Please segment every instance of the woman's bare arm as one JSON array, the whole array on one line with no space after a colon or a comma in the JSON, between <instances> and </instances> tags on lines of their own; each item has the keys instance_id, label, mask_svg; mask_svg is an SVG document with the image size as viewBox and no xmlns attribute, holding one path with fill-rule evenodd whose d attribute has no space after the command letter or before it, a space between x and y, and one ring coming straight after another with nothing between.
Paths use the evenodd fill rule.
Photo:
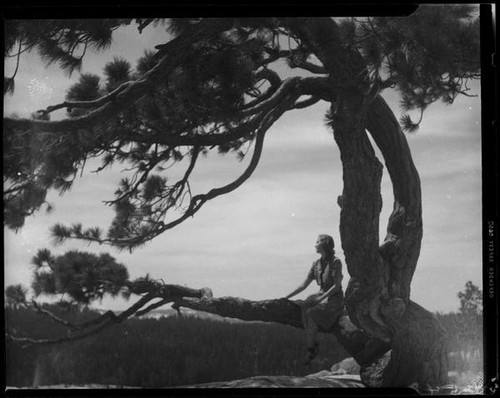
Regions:
<instances>
[{"instance_id":1,"label":"woman's bare arm","mask_svg":"<svg viewBox=\"0 0 500 398\"><path fill-rule=\"evenodd\" d=\"M300 285L292 292L286 296L284 297L287 299L288 299L298 294L307 288L313 280L313 279L308 276L301 285Z\"/></svg>"}]
</instances>

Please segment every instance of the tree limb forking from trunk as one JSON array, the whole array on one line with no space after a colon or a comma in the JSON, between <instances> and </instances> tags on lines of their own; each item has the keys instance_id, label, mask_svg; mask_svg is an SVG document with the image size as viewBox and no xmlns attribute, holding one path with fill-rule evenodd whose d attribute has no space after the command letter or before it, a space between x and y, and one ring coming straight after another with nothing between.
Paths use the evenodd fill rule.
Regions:
<instances>
[{"instance_id":1,"label":"tree limb forking from trunk","mask_svg":"<svg viewBox=\"0 0 500 398\"><path fill-rule=\"evenodd\" d=\"M445 341L444 331L432 314L409 300L410 284L419 254L422 234L420 181L412 159L408 144L392 112L381 98L377 98L365 112L355 106L360 102L348 97L343 100L333 123L334 135L341 152L344 178L340 224L342 243L351 279L346 294L346 307L353 322L371 334L391 341L391 358L382 371L381 386L404 386L416 381L424 387L443 385L447 380ZM394 210L389 221L388 236L382 246L378 248L378 217L381 209L380 182L382 167L376 158L363 126L368 128L383 155L393 183L395 201ZM413 366L403 365L411 359Z\"/></svg>"},{"instance_id":2,"label":"tree limb forking from trunk","mask_svg":"<svg viewBox=\"0 0 500 398\"><path fill-rule=\"evenodd\" d=\"M26 347L31 345L46 346L68 343L86 338L101 332L111 326L122 322L131 317L142 316L161 306L172 303L172 307L180 313L181 307L210 313L225 317L249 321L274 322L298 328L303 328L301 304L301 300L293 301L282 298L258 301L247 300L239 297L220 297L214 298L210 288L195 289L184 286L160 283L155 281L136 281L130 283L129 289L136 294L142 295L140 299L126 310L118 314L109 311L100 316L81 324L62 323L68 330L68 334L60 338L40 340L15 336L7 333L7 338ZM330 330L320 329L320 332L333 334L350 355L362 366L368 366L376 362L378 358L389 350L389 344L366 334L352 323L347 315L343 313ZM58 318L48 310L43 310L42 314L59 323ZM362 381L375 384L374 380L366 378L362 374ZM42 308L37 304L36 308ZM159 300L151 304L155 300Z\"/></svg>"},{"instance_id":3,"label":"tree limb forking from trunk","mask_svg":"<svg viewBox=\"0 0 500 398\"><path fill-rule=\"evenodd\" d=\"M248 300L237 297L222 297L211 299L198 299L187 297L175 301L174 308L179 308L183 307L219 315L225 317L234 318L246 321L274 322L299 328L303 328L301 306L302 300L292 301L284 298L280 299L257 301ZM333 334L339 342L359 364L365 366L372 363L389 350L390 346L384 341L371 337L355 326L346 314L342 314L331 329L320 329L320 332Z\"/></svg>"},{"instance_id":4,"label":"tree limb forking from trunk","mask_svg":"<svg viewBox=\"0 0 500 398\"><path fill-rule=\"evenodd\" d=\"M272 79L269 92L241 111L247 117L258 115L256 149L248 172L230 184L193 197L186 214L179 219L159 227L160 232L175 226L197 211L206 201L238 188L257 166L265 132L287 110L307 106L321 99L331 103L329 119L341 156L344 184L340 204L340 234L348 271L351 277L345 296L346 308L349 316L341 316L332 330L324 331L334 334L340 342L362 366L361 376L371 386L407 386L415 381L425 387L445 384L447 377L444 331L432 314L410 300L410 287L419 257L423 232L420 178L413 162L409 145L392 111L380 95L373 94L366 79L366 66L361 54L342 45L338 27L332 18L285 18L281 21L321 62L321 73L328 74L326 78L290 79L278 83ZM141 300L123 314L106 317L96 330L134 314L142 315L162 305L174 302L174 308L185 307L249 321L277 322L303 328L300 303L284 299L256 301L233 297L212 298L205 290L179 290L174 293L164 285L161 290L146 290ZM141 97L155 80L174 70L183 60L169 58L168 53L180 54L189 41L202 36L192 32L185 41L182 37L160 48L158 65L143 79L118 89L98 103L101 107L79 118L56 122L6 120L6 126L54 132L73 131L103 122L132 99ZM369 133L380 150L393 185L394 203L384 242L380 245L379 218L382 207L381 182L383 168L367 135ZM192 145L194 137L180 134L171 145ZM227 141L227 136L208 135L201 138L213 143ZM219 31L223 27L207 24L201 34ZM376 361L390 349L391 355L388 364ZM297 102L302 95L309 95L309 99ZM80 103L81 107L92 107L87 103ZM57 106L45 111L56 110ZM150 304L153 299L161 300Z\"/></svg>"},{"instance_id":5,"label":"tree limb forking from trunk","mask_svg":"<svg viewBox=\"0 0 500 398\"><path fill-rule=\"evenodd\" d=\"M382 304L381 310L393 332L392 343L392 360L384 370L384 376L390 380L399 380L402 384L412 380L424 380L430 386L443 385L447 379L447 360L445 346L445 332L433 314L410 300L410 284L418 261L422 236L422 213L420 180L406 139L393 113L385 101L379 96L372 103L367 112L367 128L383 155L393 185L394 199L394 209L389 219L386 238L379 251L387 266L389 275L388 287L389 299ZM414 358L415 364L411 371L406 367L398 366L398 362L404 361L404 358Z\"/></svg>"},{"instance_id":6,"label":"tree limb forking from trunk","mask_svg":"<svg viewBox=\"0 0 500 398\"><path fill-rule=\"evenodd\" d=\"M367 129L380 149L393 185L394 201L394 209L389 219L386 238L379 251L384 259L389 265L390 270L389 293L391 297L397 297L407 302L410 296L410 283L419 257L422 234L422 219L421 192L419 175L413 162L407 141L394 114L382 97L378 96L367 109Z\"/></svg>"},{"instance_id":7,"label":"tree limb forking from trunk","mask_svg":"<svg viewBox=\"0 0 500 398\"><path fill-rule=\"evenodd\" d=\"M58 238L61 240L71 238L97 242L101 244L110 244L122 247L131 247L135 244L141 244L152 239L166 231L175 227L197 213L205 203L217 197L233 191L243 184L252 174L258 165L263 148L263 144L266 132L284 113L295 107L297 99L305 93L313 91L321 91L323 80L292 78L285 81L269 100L272 105L258 104L258 113L251 122L254 128L255 146L251 160L247 167L240 176L230 183L224 186L212 189L204 194L198 194L191 197L185 211L177 218L167 223L159 222L142 234L120 238L104 238L88 236L88 234L71 234ZM190 168L195 167L191 164Z\"/></svg>"},{"instance_id":8,"label":"tree limb forking from trunk","mask_svg":"<svg viewBox=\"0 0 500 398\"><path fill-rule=\"evenodd\" d=\"M341 198L340 230L342 245L348 270L351 277L346 293L346 308L353 323L371 335L391 342L391 358L382 371L376 369L371 373L381 373L381 386L404 386L414 381L425 387L445 384L447 377L443 330L432 314L410 301L410 284L419 257L422 233L420 180L412 159L408 144L392 111L380 96L366 102L366 95L371 92L363 79L366 75L364 61L360 54L342 47L338 28L333 20L325 18L290 20L290 27L315 54L325 67L333 82L340 80L352 84L352 88L332 94L332 102L329 119L341 156L344 186ZM394 209L389 221L387 236L383 245L379 246L379 216L382 206L380 188L382 168L367 137L366 130L370 132L376 144L382 152L394 189Z\"/></svg>"}]
</instances>

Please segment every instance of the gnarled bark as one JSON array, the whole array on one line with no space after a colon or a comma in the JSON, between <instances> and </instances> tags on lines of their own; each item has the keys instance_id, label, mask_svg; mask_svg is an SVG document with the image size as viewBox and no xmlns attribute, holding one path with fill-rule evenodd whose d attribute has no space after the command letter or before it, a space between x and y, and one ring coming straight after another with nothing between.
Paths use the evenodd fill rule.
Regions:
<instances>
[{"instance_id":1,"label":"gnarled bark","mask_svg":"<svg viewBox=\"0 0 500 398\"><path fill-rule=\"evenodd\" d=\"M335 140L340 150L343 169L344 188L341 198L340 233L348 271L351 277L345 297L348 316L343 316L331 331L362 366L361 374L370 385L402 387L417 382L423 387L440 385L446 382L446 357L444 347L444 332L433 315L410 300L411 281L418 261L422 237L422 216L420 180L407 142L392 111L380 96L371 101L369 82L366 78L366 66L360 54L343 46L336 23L330 18L286 18L282 21L319 60L328 78L312 81L321 84L321 98L331 103L331 117ZM148 77L120 89L104 100L105 104L83 117L55 123L7 120L6 126L56 132L62 130L73 131L103 122L135 98L140 98L156 80L173 71L182 59L165 57L168 48L171 54L183 49L196 37L228 28L207 24L204 31L174 40L165 47L160 48L158 65L148 73ZM149 292L147 297L162 298L162 304L175 301L177 305L242 319L279 322L302 328L300 305L286 300L269 300L256 302L226 297L215 299L202 294L185 294L181 293ZM393 185L394 197L394 208L390 217L384 242L380 246L379 219L382 203L380 188L382 167L367 136L368 130L382 154ZM286 110L303 106L303 102L295 103L299 96L280 100L280 104L274 104L277 118ZM262 118L264 124L270 126L275 119L271 111ZM212 191L206 195L208 200L235 184ZM391 352L389 363L381 359L390 346ZM150 299L144 299L134 313L145 312L141 307ZM120 321L119 317L111 318L108 323ZM263 102L252 109L263 107ZM176 145L187 144L177 140ZM226 136L217 139L227 140Z\"/></svg>"},{"instance_id":2,"label":"gnarled bark","mask_svg":"<svg viewBox=\"0 0 500 398\"><path fill-rule=\"evenodd\" d=\"M365 116L364 109L356 106L360 102L352 102L348 97L337 112L334 125L334 137L341 151L344 179L340 225L342 244L351 278L346 294L346 307L353 322L370 334L391 342L391 358L383 370L380 386L390 386L401 387L416 382L423 387L443 385L447 379L444 331L432 314L409 300L411 279L419 256L422 232L420 180L412 161L408 144L391 111L379 97ZM365 125L369 128L382 152L393 183L395 200L394 209L389 221L387 238L382 246L378 248L378 226L381 203L380 190L381 166L376 158L365 131ZM382 118L382 123L376 124Z\"/></svg>"},{"instance_id":3,"label":"gnarled bark","mask_svg":"<svg viewBox=\"0 0 500 398\"><path fill-rule=\"evenodd\" d=\"M283 299L253 301L235 297L204 298L200 299L191 297L180 297L175 300L174 308L183 307L219 315L224 317L235 318L247 321L275 322L299 328L303 328L300 300L294 301ZM389 349L389 344L366 334L352 323L344 313L330 330L321 329L320 332L333 334L339 342L360 365L364 366L374 362Z\"/></svg>"},{"instance_id":4,"label":"gnarled bark","mask_svg":"<svg viewBox=\"0 0 500 398\"><path fill-rule=\"evenodd\" d=\"M416 381L422 387L441 385L446 382L446 357L444 347L444 331L432 314L410 301L410 286L419 256L422 236L422 215L420 182L407 141L393 113L381 97L369 100L364 61L361 55L342 46L337 26L330 18L303 18L290 21L290 27L315 54L324 66L331 80L331 103L330 118L335 140L341 152L344 186L341 198L340 233L347 266L351 278L346 294L346 307L353 323L365 332L391 344L391 359L387 364L382 362L368 373L379 374L380 386L406 386ZM372 135L384 158L394 188L394 209L389 219L387 235L383 244L379 246L379 216L382 204L380 189L382 166L376 157L366 131Z\"/></svg>"},{"instance_id":5,"label":"gnarled bark","mask_svg":"<svg viewBox=\"0 0 500 398\"><path fill-rule=\"evenodd\" d=\"M66 343L82 339L99 332L114 324L119 323L133 316L141 316L157 308L173 302L172 307L180 311L181 307L207 312L225 317L234 318L249 321L275 322L299 328L303 328L301 308L302 300L292 301L283 298L279 299L256 301L247 300L237 297L224 297L214 298L210 288L195 289L184 286L166 284L147 279L130 282L128 286L131 292L142 296L139 300L124 311L118 314L109 311L99 317L84 323L76 325L59 319L48 311L42 311L41 313L68 328L67 334L63 337L52 339L36 339L17 337L7 334L9 339L25 346L31 345L46 346ZM331 329L323 329L319 332L333 334L350 355L364 368L369 369L377 363L379 358L390 349L389 345L385 342L368 335L354 325L346 314L342 314ZM367 372L361 372L361 382L357 381L353 384L347 385L337 378L329 379L322 378L308 381L298 377L292 384L298 382L296 386L317 387L340 387L373 386L379 385L382 381ZM267 386L284 387L291 383L290 378L268 380L265 375L253 381L248 379L241 381L229 382L219 387L250 387L249 383L256 383L263 387Z\"/></svg>"},{"instance_id":6,"label":"gnarled bark","mask_svg":"<svg viewBox=\"0 0 500 398\"><path fill-rule=\"evenodd\" d=\"M410 296L410 284L419 256L422 237L422 220L421 191L419 175L413 162L407 141L394 114L382 97L378 96L368 107L366 115L366 126L383 155L387 169L393 185L394 203L394 209L389 219L385 241L379 251L389 268L389 281L388 286L390 297L398 297L407 302Z\"/></svg>"},{"instance_id":7,"label":"gnarled bark","mask_svg":"<svg viewBox=\"0 0 500 398\"><path fill-rule=\"evenodd\" d=\"M379 251L388 269L389 276L388 285L389 299L382 308L385 318L393 333L392 344L392 358L384 372L384 378L395 383L403 383L418 381L426 387L444 385L447 381L447 360L445 348L445 332L433 314L410 300L410 286L419 256L423 231L422 220L421 191L419 175L413 162L407 141L393 113L385 101L379 95L367 110L366 126L383 155L393 185L394 201L394 209L389 219L386 238ZM413 367L401 366L408 358L412 359Z\"/></svg>"}]
</instances>

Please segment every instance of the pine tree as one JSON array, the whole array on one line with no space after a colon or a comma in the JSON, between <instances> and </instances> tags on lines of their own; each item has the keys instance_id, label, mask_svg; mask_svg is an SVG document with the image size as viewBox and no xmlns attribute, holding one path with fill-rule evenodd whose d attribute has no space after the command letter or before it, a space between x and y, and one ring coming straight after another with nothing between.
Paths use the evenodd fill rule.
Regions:
<instances>
[{"instance_id":1,"label":"pine tree","mask_svg":"<svg viewBox=\"0 0 500 398\"><path fill-rule=\"evenodd\" d=\"M483 295L480 289L470 281L467 281L464 291L459 292L458 295L461 305L459 312L460 329L458 334L466 351L469 350L478 349L482 346L481 342L483 337Z\"/></svg>"},{"instance_id":2,"label":"pine tree","mask_svg":"<svg viewBox=\"0 0 500 398\"><path fill-rule=\"evenodd\" d=\"M198 213L205 203L238 188L248 179L258 164L266 131L286 112L310 106L321 100L331 103L326 119L340 150L343 164L344 188L341 200L340 234L351 279L346 293L348 317L343 317L336 332L340 340L362 363L362 379L372 386L440 385L446 382L446 362L443 330L430 313L410 300L410 283L419 257L422 235L420 180L399 122L379 93L391 87L400 93L402 109L423 111L438 99L450 104L460 94L468 95L468 81L479 77L479 40L478 21L475 8L463 5L424 6L405 18L350 18L339 20L325 17L265 18L198 18L170 19L167 24L172 39L156 48L156 54L146 53L133 71L127 62L118 59L106 67L102 85L96 77L83 77L68 93L68 101L38 112L38 120L4 119L5 224L13 229L22 227L25 218L43 206L48 189L68 190L88 158L101 158L103 170L114 162L125 162L132 173L122 180L111 201L117 213L107 233L96 228L56 225L51 231L58 240L81 239L133 250ZM57 62L70 73L81 63L75 51L82 47L105 48L115 27L135 22L140 29L161 20L136 20L62 21L52 24L37 20L35 37L23 22L12 22L8 29L6 50L21 55L21 47L37 48L48 62ZM244 158L243 146L253 145L247 169L233 182L204 193L193 193L188 182L200 155L215 147L222 153L232 152ZM239 301L193 303L185 300L182 305L200 306L212 312L231 312L245 319L264 318L301 326L298 306L280 301L250 316ZM394 208L383 245L379 247L380 188L382 168L365 131L369 132L382 154L394 188ZM290 71L296 68L310 72L311 77L280 76L273 67L277 61L286 61ZM170 181L165 170L173 163L185 164L185 173L178 181ZM55 109L69 109L70 117L60 121L45 120ZM412 133L419 125L405 114L401 119L402 128ZM392 357L386 366L378 360L390 346ZM5 92L13 91L13 80L6 79ZM145 281L152 290L158 287L150 281ZM373 362L384 368L374 372Z\"/></svg>"},{"instance_id":3,"label":"pine tree","mask_svg":"<svg viewBox=\"0 0 500 398\"><path fill-rule=\"evenodd\" d=\"M35 266L33 277L32 288L36 296L42 294L55 296L60 295L67 295L70 301L80 305L87 305L91 302L103 298L105 294L117 296L125 286L128 279L128 272L124 265L117 263L115 259L105 252L99 255L76 251L70 251L60 256L53 256L47 249L39 250L32 261Z\"/></svg>"}]
</instances>

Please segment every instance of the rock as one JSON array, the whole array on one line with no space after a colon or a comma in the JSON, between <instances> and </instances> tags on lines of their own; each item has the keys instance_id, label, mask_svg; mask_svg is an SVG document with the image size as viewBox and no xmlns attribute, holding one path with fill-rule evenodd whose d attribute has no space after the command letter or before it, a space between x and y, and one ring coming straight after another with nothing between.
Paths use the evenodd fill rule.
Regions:
<instances>
[{"instance_id":1,"label":"rock","mask_svg":"<svg viewBox=\"0 0 500 398\"><path fill-rule=\"evenodd\" d=\"M330 373L334 375L359 375L360 371L360 367L358 363L354 360L355 359L351 357L343 360L333 365L330 370Z\"/></svg>"},{"instance_id":2,"label":"rock","mask_svg":"<svg viewBox=\"0 0 500 398\"><path fill-rule=\"evenodd\" d=\"M179 386L174 388L363 388L367 387L359 380L359 377L354 376L348 377L335 375L323 376L310 375L305 377L283 376L259 376L238 380L208 383L186 386Z\"/></svg>"},{"instance_id":3,"label":"rock","mask_svg":"<svg viewBox=\"0 0 500 398\"><path fill-rule=\"evenodd\" d=\"M353 358L347 358L342 361L332 366L331 370L323 370L319 372L302 377L288 376L258 376L237 380L217 382L178 387L179 388L365 388L366 385L362 383L359 375L360 367Z\"/></svg>"}]
</instances>

